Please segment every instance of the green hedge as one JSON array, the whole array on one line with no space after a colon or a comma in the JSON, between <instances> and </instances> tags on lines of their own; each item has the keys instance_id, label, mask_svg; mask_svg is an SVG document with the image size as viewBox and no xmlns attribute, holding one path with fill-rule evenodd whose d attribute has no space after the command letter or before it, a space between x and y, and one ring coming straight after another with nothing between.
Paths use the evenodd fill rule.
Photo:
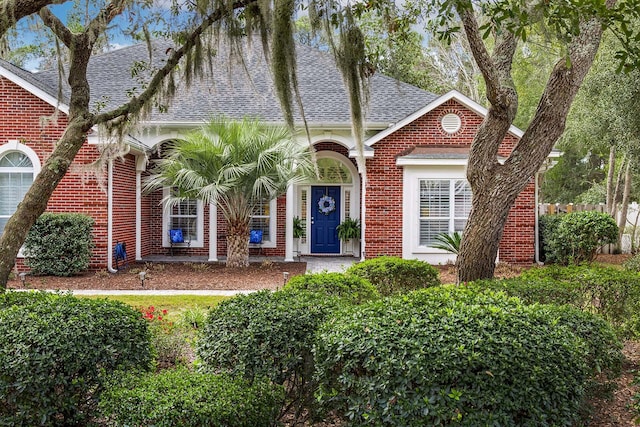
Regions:
<instances>
[{"instance_id":1,"label":"green hedge","mask_svg":"<svg viewBox=\"0 0 640 427\"><path fill-rule=\"evenodd\" d=\"M563 215L553 229L543 235L545 251L548 260L565 265L570 264L577 264L587 261L591 261L595 258L596 252L602 245L618 242L618 228L615 221L609 214L592 211L570 213Z\"/></svg>"},{"instance_id":2,"label":"green hedge","mask_svg":"<svg viewBox=\"0 0 640 427\"><path fill-rule=\"evenodd\" d=\"M341 298L357 304L365 301L379 298L380 296L377 290L369 281L358 276L334 272L322 272L324 273L307 274L296 276L290 279L284 287L282 291L306 291Z\"/></svg>"},{"instance_id":3,"label":"green hedge","mask_svg":"<svg viewBox=\"0 0 640 427\"><path fill-rule=\"evenodd\" d=\"M280 409L283 391L281 386L271 385L268 381L256 380L249 384L246 380L236 379L230 377L190 372L184 368L173 370L166 370L156 374L130 375L119 378L100 396L99 408L110 426L200 427L204 426L247 427L273 426Z\"/></svg>"},{"instance_id":4,"label":"green hedge","mask_svg":"<svg viewBox=\"0 0 640 427\"><path fill-rule=\"evenodd\" d=\"M575 310L523 305L517 300L498 294L479 294L472 290L430 289L400 297L343 309L320 329L315 352L320 402L326 410L337 410L354 426L497 425L537 426L542 425L570 425L577 420L578 410L583 402L584 388L595 371L618 369L620 359L619 342L603 320Z\"/></svg>"},{"instance_id":5,"label":"green hedge","mask_svg":"<svg viewBox=\"0 0 640 427\"><path fill-rule=\"evenodd\" d=\"M396 257L389 257L385 256L366 260L357 264L352 265L347 271L347 274L352 274L368 280L377 288L381 295L387 296L433 286L438 286L440 283L437 270L426 262L415 260L406 260Z\"/></svg>"},{"instance_id":6,"label":"green hedge","mask_svg":"<svg viewBox=\"0 0 640 427\"><path fill-rule=\"evenodd\" d=\"M313 379L314 363L311 350L315 341L315 333L322 322L333 313L339 303L337 299L322 295L303 292L278 292L263 291L245 295L241 295L225 301L212 309L198 341L197 353L202 362L202 371L212 373L223 372L233 375L240 375L249 380L265 377L277 384L286 386L287 399L299 407L312 407L314 384Z\"/></svg>"},{"instance_id":7,"label":"green hedge","mask_svg":"<svg viewBox=\"0 0 640 427\"><path fill-rule=\"evenodd\" d=\"M119 369L145 369L150 367L151 359L147 326L140 313L122 303L104 300L77 299L69 295L46 295L38 293L19 295L11 293L0 296L0 395L0 425L31 426L39 425L54 426L86 425L94 414L96 398L102 390L103 374Z\"/></svg>"},{"instance_id":8,"label":"green hedge","mask_svg":"<svg viewBox=\"0 0 640 427\"><path fill-rule=\"evenodd\" d=\"M67 213L43 213L31 228L24 243L25 263L35 275L72 276L86 270L89 266L93 246L92 229L94 222L92 218L86 215Z\"/></svg>"},{"instance_id":9,"label":"green hedge","mask_svg":"<svg viewBox=\"0 0 640 427\"><path fill-rule=\"evenodd\" d=\"M565 267L555 266L526 270L518 277L509 279L480 281L470 284L471 288L490 289L503 292L521 298L524 303L529 304L537 303L568 304L600 315L614 326L622 338L640 337L640 273L607 267L582 265Z\"/></svg>"}]
</instances>

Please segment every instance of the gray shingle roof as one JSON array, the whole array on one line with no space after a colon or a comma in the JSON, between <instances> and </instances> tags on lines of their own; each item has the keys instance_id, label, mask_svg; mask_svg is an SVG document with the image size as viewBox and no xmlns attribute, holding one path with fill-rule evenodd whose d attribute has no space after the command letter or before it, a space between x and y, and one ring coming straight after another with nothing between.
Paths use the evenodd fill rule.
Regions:
<instances>
[{"instance_id":1,"label":"gray shingle roof","mask_svg":"<svg viewBox=\"0 0 640 427\"><path fill-rule=\"evenodd\" d=\"M1 67L7 70L20 78L51 96L55 98L57 97L57 90L55 89L57 86L57 77L54 85L50 85L48 81L44 81L38 78L37 75L12 64L4 60L0 59L0 67ZM65 102L64 98L62 102Z\"/></svg>"},{"instance_id":2,"label":"gray shingle roof","mask_svg":"<svg viewBox=\"0 0 640 427\"><path fill-rule=\"evenodd\" d=\"M248 71L248 75L239 63L230 62L228 55L222 50L213 60L214 72L205 72L203 79L195 79L190 87L186 87L183 82L178 82L178 91L167 112L154 112L148 120L156 122L195 122L204 121L214 114L222 114L235 118L250 115L272 122L283 122L283 117L260 43L253 43L245 49L245 61ZM297 50L298 76L307 122L314 123L350 124L350 118L347 96L342 80L331 55L309 47L299 45ZM150 57L145 43L94 56L90 61L88 75L92 93L92 102L106 101L106 108L115 107L127 101L127 90L142 86L131 75L131 68L135 61L145 61ZM370 102L366 116L367 123L394 123L426 105L435 99L436 95L385 76L375 74L370 83ZM154 43L153 56L155 65L162 66L167 55L168 43L158 41ZM57 71L51 70L32 75L47 87L57 87ZM300 121L300 114L296 112L295 119Z\"/></svg>"}]
</instances>

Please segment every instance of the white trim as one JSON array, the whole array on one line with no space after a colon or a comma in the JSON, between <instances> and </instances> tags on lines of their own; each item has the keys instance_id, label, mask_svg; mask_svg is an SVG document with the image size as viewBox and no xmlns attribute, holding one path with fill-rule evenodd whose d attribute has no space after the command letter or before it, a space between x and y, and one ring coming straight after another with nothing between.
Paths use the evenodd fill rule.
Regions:
<instances>
[{"instance_id":1,"label":"white trim","mask_svg":"<svg viewBox=\"0 0 640 427\"><path fill-rule=\"evenodd\" d=\"M434 158L432 159L416 158L398 157L396 160L396 165L399 166L466 166L468 162L468 158L460 159L444 159L440 158L438 159Z\"/></svg>"},{"instance_id":2,"label":"white trim","mask_svg":"<svg viewBox=\"0 0 640 427\"><path fill-rule=\"evenodd\" d=\"M483 117L487 115L488 111L487 109L454 89L431 102L421 109L408 116L402 120L392 125L385 130L378 133L365 141L365 145L371 146L386 137L397 131L450 100L455 100L470 110ZM515 126L511 125L509 129L509 133L518 138L522 137L524 132Z\"/></svg>"},{"instance_id":3,"label":"white trim","mask_svg":"<svg viewBox=\"0 0 640 427\"><path fill-rule=\"evenodd\" d=\"M209 205L209 262L218 262L217 253L217 206L214 202Z\"/></svg>"},{"instance_id":4,"label":"white trim","mask_svg":"<svg viewBox=\"0 0 640 427\"><path fill-rule=\"evenodd\" d=\"M285 235L285 255L284 262L294 262L293 251L293 239L294 195L294 190L293 185L288 185L286 193L286 212Z\"/></svg>"},{"instance_id":5,"label":"white trim","mask_svg":"<svg viewBox=\"0 0 640 427\"><path fill-rule=\"evenodd\" d=\"M190 248L204 248L204 219L203 202L197 199L197 212L196 216L197 226L197 232L196 239L191 241L189 245ZM163 231L162 244L165 249L171 247L169 240L169 230L170 210L166 202L163 207ZM169 188L163 188L163 197L165 198L169 196ZM187 243L183 244L177 244L173 247L187 247Z\"/></svg>"},{"instance_id":6,"label":"white trim","mask_svg":"<svg viewBox=\"0 0 640 427\"><path fill-rule=\"evenodd\" d=\"M68 105L58 101L57 98L42 90L20 77L6 69L0 66L0 76L1 76L7 79L33 95L68 115L69 111Z\"/></svg>"},{"instance_id":7,"label":"white trim","mask_svg":"<svg viewBox=\"0 0 640 427\"><path fill-rule=\"evenodd\" d=\"M270 200L269 211L269 235L267 240L263 235L263 243L259 246L262 248L277 248L277 198L273 198L275 199ZM249 247L253 247L251 243Z\"/></svg>"}]
</instances>

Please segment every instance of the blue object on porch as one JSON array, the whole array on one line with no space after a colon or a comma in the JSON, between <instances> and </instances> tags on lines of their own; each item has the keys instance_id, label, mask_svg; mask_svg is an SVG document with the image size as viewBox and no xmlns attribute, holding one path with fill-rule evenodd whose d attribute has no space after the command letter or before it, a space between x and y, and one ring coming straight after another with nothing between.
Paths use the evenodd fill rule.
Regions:
<instances>
[{"instance_id":1,"label":"blue object on porch","mask_svg":"<svg viewBox=\"0 0 640 427\"><path fill-rule=\"evenodd\" d=\"M261 230L251 230L250 233L249 243L252 244L261 244L263 239L263 231Z\"/></svg>"},{"instance_id":2,"label":"blue object on porch","mask_svg":"<svg viewBox=\"0 0 640 427\"><path fill-rule=\"evenodd\" d=\"M190 243L191 243L190 239L185 241L184 235L182 229L170 229L169 234L170 252L173 257L173 250L175 245L179 245L186 244L186 248L190 248Z\"/></svg>"},{"instance_id":3,"label":"blue object on porch","mask_svg":"<svg viewBox=\"0 0 640 427\"><path fill-rule=\"evenodd\" d=\"M126 251L126 242L116 242L113 252L114 257L116 266L116 270L120 270L120 262L122 262L122 267L125 268L128 266L127 254Z\"/></svg>"}]
</instances>

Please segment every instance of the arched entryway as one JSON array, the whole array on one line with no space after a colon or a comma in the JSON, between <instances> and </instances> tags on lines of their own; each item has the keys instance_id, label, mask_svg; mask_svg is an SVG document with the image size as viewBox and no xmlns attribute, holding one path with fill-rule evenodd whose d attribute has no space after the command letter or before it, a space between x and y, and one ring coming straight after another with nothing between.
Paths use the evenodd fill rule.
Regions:
<instances>
[{"instance_id":1,"label":"arched entryway","mask_svg":"<svg viewBox=\"0 0 640 427\"><path fill-rule=\"evenodd\" d=\"M336 228L345 218L360 219L360 179L356 168L348 158L337 152L327 150L316 152L319 178L304 185L298 185L296 189L296 206L293 215L299 219L305 234L294 242L294 251L299 254L324 255L360 255L359 242L353 241L344 242L339 240L337 236Z\"/></svg>"}]
</instances>

